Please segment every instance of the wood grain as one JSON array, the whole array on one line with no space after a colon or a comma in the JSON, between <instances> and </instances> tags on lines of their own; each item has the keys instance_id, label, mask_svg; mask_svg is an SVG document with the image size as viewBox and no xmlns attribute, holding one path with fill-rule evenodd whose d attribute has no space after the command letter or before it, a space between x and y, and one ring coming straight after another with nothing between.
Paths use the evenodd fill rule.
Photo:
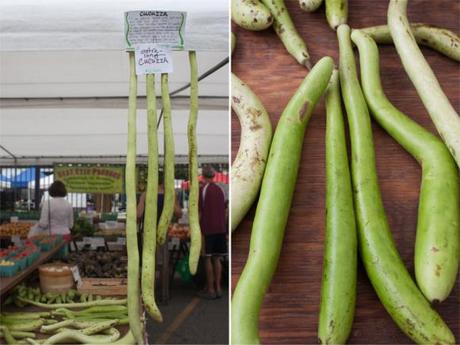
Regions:
<instances>
[{"instance_id":1,"label":"wood grain","mask_svg":"<svg viewBox=\"0 0 460 345\"><path fill-rule=\"evenodd\" d=\"M263 343L306 344L317 343L317 332L325 218L325 149L324 145L325 125L325 109L323 100L317 107L308 126L303 146L302 161L278 269L264 301L260 318L260 335ZM233 25L233 31L237 36L237 46L232 58L232 71L248 84L260 97L270 115L275 126L283 109L307 73L286 51L272 29L261 32L247 32ZM396 244L409 271L413 274L413 256L421 169L415 160L374 122L373 127L379 180L384 204ZM398 328L381 305L360 263L358 274L358 292L356 313L349 344L404 344L412 342ZM381 73L384 90L395 106L435 134L435 128L406 73L393 46L380 46ZM324 13L324 4L316 13L306 13L299 9L297 0L285 0L300 34L306 41L314 61L325 55L331 56L338 62L338 46L335 34L327 25ZM460 2L455 0L410 0L408 12L410 21L424 22L460 32ZM427 48L422 48L423 52L455 109L460 109L460 65ZM356 28L386 23L387 1L367 0L349 0L349 25ZM254 206L239 227L232 235L232 288L234 288L246 260L254 211ZM460 284L458 280L450 297L436 308L460 341ZM239 145L240 129L236 115L232 113L232 159L234 159Z\"/></svg>"}]
</instances>

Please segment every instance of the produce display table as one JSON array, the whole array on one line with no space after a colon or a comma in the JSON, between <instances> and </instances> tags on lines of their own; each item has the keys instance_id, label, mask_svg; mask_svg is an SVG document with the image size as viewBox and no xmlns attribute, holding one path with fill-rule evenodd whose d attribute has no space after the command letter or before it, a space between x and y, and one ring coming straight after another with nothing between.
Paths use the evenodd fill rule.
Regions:
<instances>
[{"instance_id":1,"label":"produce display table","mask_svg":"<svg viewBox=\"0 0 460 345\"><path fill-rule=\"evenodd\" d=\"M314 111L306 131L297 182L278 267L264 300L260 316L260 329L261 343L268 344L317 344L317 337L322 271L325 219L325 100L321 100ZM258 95L271 117L274 128L285 106L308 72L289 55L272 29L259 32L249 32L233 25L233 31L237 37L237 45L232 57L232 71ZM413 277L413 261L421 171L419 164L396 142L372 120L379 182L384 205L395 243L406 266ZM357 300L355 317L348 344L403 344L411 343L410 339L400 331L383 307L368 279L361 262L358 266ZM379 46L381 75L384 91L395 106L433 133L437 133L435 128L412 84L406 74L393 45ZM286 5L301 36L305 39L314 62L324 55L330 55L338 66L338 46L336 34L327 24L323 4L314 14L301 11L297 0L287 0ZM458 1L440 0L435 2L411 0L408 6L408 17L410 21L428 23L460 32L460 7ZM459 73L459 64L430 49L422 47L422 51L437 76L444 91L456 110L460 110ZM388 1L351 0L349 4L349 26L356 28L386 23ZM232 288L234 289L246 261L255 207L254 206L236 231L232 232ZM460 336L459 312L460 308L460 283L458 280L448 299L434 307L441 315L459 342ZM232 113L232 159L235 159L240 139L240 126L236 115Z\"/></svg>"},{"instance_id":2,"label":"produce display table","mask_svg":"<svg viewBox=\"0 0 460 345\"><path fill-rule=\"evenodd\" d=\"M51 250L46 252L42 252L37 260L31 265L19 273L11 277L0 277L0 296L4 295L8 291L18 284L38 268L38 266L44 263L48 260L55 254L63 247L68 244L66 242L62 242Z\"/></svg>"}]
</instances>

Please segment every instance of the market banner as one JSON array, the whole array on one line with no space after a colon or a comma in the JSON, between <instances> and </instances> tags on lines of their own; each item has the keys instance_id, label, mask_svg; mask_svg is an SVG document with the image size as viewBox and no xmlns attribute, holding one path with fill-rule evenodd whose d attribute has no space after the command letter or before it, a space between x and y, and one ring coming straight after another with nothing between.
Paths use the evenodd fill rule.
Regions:
<instances>
[{"instance_id":1,"label":"market banner","mask_svg":"<svg viewBox=\"0 0 460 345\"><path fill-rule=\"evenodd\" d=\"M123 188L124 176L124 168L121 166L107 166L87 165L83 166L73 165L54 165L54 179L62 181L65 185L68 192L85 193L99 193L112 194L124 192Z\"/></svg>"}]
</instances>

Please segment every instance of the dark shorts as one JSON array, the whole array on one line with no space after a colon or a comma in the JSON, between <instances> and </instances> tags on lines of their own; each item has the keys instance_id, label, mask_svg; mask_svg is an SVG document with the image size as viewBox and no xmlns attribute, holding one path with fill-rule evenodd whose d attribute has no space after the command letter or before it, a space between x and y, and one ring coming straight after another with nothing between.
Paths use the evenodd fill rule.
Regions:
<instances>
[{"instance_id":1,"label":"dark shorts","mask_svg":"<svg viewBox=\"0 0 460 345\"><path fill-rule=\"evenodd\" d=\"M205 256L209 256L226 255L227 251L226 234L213 234L211 235L205 235L205 251L204 249Z\"/></svg>"}]
</instances>

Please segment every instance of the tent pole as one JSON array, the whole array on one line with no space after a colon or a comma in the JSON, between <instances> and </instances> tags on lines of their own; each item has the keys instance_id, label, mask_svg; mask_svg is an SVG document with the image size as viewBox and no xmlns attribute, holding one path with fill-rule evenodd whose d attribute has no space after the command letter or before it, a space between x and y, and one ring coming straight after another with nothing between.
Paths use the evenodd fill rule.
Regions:
<instances>
[{"instance_id":1,"label":"tent pole","mask_svg":"<svg viewBox=\"0 0 460 345\"><path fill-rule=\"evenodd\" d=\"M34 193L35 205L34 209L37 210L39 209L40 199L40 171L42 169L38 166L36 166L35 169L35 184Z\"/></svg>"}]
</instances>

